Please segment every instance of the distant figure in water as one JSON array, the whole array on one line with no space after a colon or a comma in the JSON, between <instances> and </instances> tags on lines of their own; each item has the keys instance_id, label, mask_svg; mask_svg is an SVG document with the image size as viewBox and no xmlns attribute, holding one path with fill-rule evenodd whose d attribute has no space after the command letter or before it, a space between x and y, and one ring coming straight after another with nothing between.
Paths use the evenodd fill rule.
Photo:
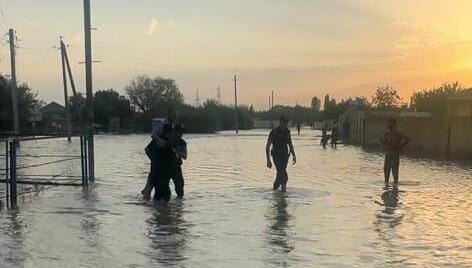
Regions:
<instances>
[{"instance_id":1,"label":"distant figure in water","mask_svg":"<svg viewBox=\"0 0 472 268\"><path fill-rule=\"evenodd\" d=\"M396 119L392 118L388 120L388 126L386 131L381 141L385 148L385 158L384 167L385 183L389 183L390 173L392 173L394 178L394 183L398 183L399 175L400 154L404 148L410 141L409 137L397 130L397 123Z\"/></svg>"},{"instance_id":2,"label":"distant figure in water","mask_svg":"<svg viewBox=\"0 0 472 268\"><path fill-rule=\"evenodd\" d=\"M184 179L182 171L182 167L183 161L187 159L187 145L186 141L182 138L183 136L184 129L183 125L179 124L174 127L175 136L172 143L172 147L176 153L177 159L176 172L172 178L174 185L175 190L178 198L182 198L184 195Z\"/></svg>"},{"instance_id":3,"label":"distant figure in water","mask_svg":"<svg viewBox=\"0 0 472 268\"><path fill-rule=\"evenodd\" d=\"M173 133L170 123L163 126L162 133L157 137L153 137L153 139L146 148L146 153L151 161L151 168L149 184L148 183L142 192L145 198L150 195L152 188L155 188L154 200L159 200L170 201L171 193L169 186L170 179L176 175L177 160L176 155L171 146L171 141Z\"/></svg>"},{"instance_id":4,"label":"distant figure in water","mask_svg":"<svg viewBox=\"0 0 472 268\"><path fill-rule=\"evenodd\" d=\"M299 137L300 135L301 129L301 125L299 124L297 124L297 131Z\"/></svg>"},{"instance_id":5,"label":"distant figure in water","mask_svg":"<svg viewBox=\"0 0 472 268\"><path fill-rule=\"evenodd\" d=\"M293 159L293 164L296 164L296 157L291 138L290 130L288 128L288 120L283 114L279 120L280 123L278 127L274 129L270 132L266 146L266 150L267 166L270 170L272 168L272 164L270 154L272 156L277 172L275 180L273 184L273 189L276 190L281 186L283 192L285 192L288 179L288 175L286 170L288 161L291 154Z\"/></svg>"},{"instance_id":6,"label":"distant figure in water","mask_svg":"<svg viewBox=\"0 0 472 268\"><path fill-rule=\"evenodd\" d=\"M322 133L321 144L323 147L324 148L326 148L326 145L328 141L327 130L328 132L328 125L325 123L322 129Z\"/></svg>"},{"instance_id":7,"label":"distant figure in water","mask_svg":"<svg viewBox=\"0 0 472 268\"><path fill-rule=\"evenodd\" d=\"M337 124L338 123L334 122L331 133L331 146L332 148L336 148L337 147L338 133L338 129Z\"/></svg>"}]
</instances>

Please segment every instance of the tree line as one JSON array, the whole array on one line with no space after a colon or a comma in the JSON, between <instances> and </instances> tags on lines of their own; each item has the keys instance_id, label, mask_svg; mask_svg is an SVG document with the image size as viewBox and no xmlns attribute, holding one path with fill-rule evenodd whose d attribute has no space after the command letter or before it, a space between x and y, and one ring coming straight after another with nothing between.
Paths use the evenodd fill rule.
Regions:
<instances>
[{"instance_id":1,"label":"tree line","mask_svg":"<svg viewBox=\"0 0 472 268\"><path fill-rule=\"evenodd\" d=\"M189 132L211 132L235 129L235 107L219 103L215 100L208 100L198 107L186 104L176 82L172 79L142 75L133 79L125 89L126 95L122 95L113 89L100 90L96 91L93 98L94 106L94 121L98 129L103 131L124 132L149 132L151 128L151 119L159 117L168 117L183 124ZM444 116L447 111L447 99L451 97L472 96L472 88L464 88L457 83L446 83L438 87L413 93L410 105L406 104L399 95L398 91L390 86L381 86L377 88L370 101L365 97L358 97L343 99L339 102L327 95L323 99L323 106L321 99L315 96L311 100L311 106L296 105L292 106L276 105L271 110L261 111L255 111L253 106L238 106L238 124L241 129L251 129L254 125L254 120L276 120L280 114L284 114L295 124L311 124L316 121L335 120L342 114L352 108L364 110L395 111L409 111L430 112L435 116ZM19 84L17 92L18 98L20 129L28 129L30 125L29 118L46 103L38 98L37 93L26 84ZM0 75L0 131L10 131L12 126L11 85L10 80ZM72 122L75 130L81 129L83 121L87 116L84 96L80 93L69 98Z\"/></svg>"}]
</instances>

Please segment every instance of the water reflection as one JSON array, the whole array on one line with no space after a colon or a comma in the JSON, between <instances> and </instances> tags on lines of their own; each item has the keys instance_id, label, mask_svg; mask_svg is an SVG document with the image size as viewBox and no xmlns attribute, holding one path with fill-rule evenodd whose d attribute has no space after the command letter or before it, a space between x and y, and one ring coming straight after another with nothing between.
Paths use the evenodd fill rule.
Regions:
<instances>
[{"instance_id":1,"label":"water reflection","mask_svg":"<svg viewBox=\"0 0 472 268\"><path fill-rule=\"evenodd\" d=\"M269 224L267 232L266 231L270 252L270 262L279 265L288 265L287 261L290 253L295 249L290 239L290 230L291 226L289 222L292 217L287 210L288 207L287 194L280 192L274 192L271 201L270 209L267 217Z\"/></svg>"},{"instance_id":2,"label":"water reflection","mask_svg":"<svg viewBox=\"0 0 472 268\"><path fill-rule=\"evenodd\" d=\"M0 247L2 250L0 262L2 265L2 267L9 267L10 264L13 267L22 267L26 259L31 256L25 251L25 243L24 239L25 225L24 221L21 215L18 210L13 210L9 211L5 218L9 220L3 223L0 229L2 233L6 235L7 239L0 242ZM6 261L8 265L2 263L2 261Z\"/></svg>"},{"instance_id":3,"label":"water reflection","mask_svg":"<svg viewBox=\"0 0 472 268\"><path fill-rule=\"evenodd\" d=\"M389 185L387 184L384 189L384 191L381 195L382 203L376 202L384 207L378 215L377 214L378 219L382 221L386 221L390 223L390 227L394 227L401 223L402 215L397 210L400 204L399 199L399 190L397 185Z\"/></svg>"},{"instance_id":4,"label":"water reflection","mask_svg":"<svg viewBox=\"0 0 472 268\"><path fill-rule=\"evenodd\" d=\"M92 248L96 248L98 244L99 234L99 224L97 219L96 204L99 201L97 197L95 189L93 184L91 184L89 189L84 188L81 198L82 198L82 202L86 212L83 217L81 223L81 227L83 232L83 236L81 237L85 242L88 247Z\"/></svg>"},{"instance_id":5,"label":"water reflection","mask_svg":"<svg viewBox=\"0 0 472 268\"><path fill-rule=\"evenodd\" d=\"M165 267L178 265L185 260L184 251L186 240L188 233L183 220L183 200L177 200L167 205L157 205L156 210L151 218L147 221L148 225L148 233L147 235L151 242L151 249L154 250L150 255L151 260L163 265Z\"/></svg>"}]
</instances>

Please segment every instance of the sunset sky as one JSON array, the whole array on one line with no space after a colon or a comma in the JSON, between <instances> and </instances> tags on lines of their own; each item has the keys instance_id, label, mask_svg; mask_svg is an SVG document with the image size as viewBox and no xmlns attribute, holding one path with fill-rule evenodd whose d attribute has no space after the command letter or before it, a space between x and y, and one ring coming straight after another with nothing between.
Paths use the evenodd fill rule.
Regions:
<instances>
[{"instance_id":1,"label":"sunset sky","mask_svg":"<svg viewBox=\"0 0 472 268\"><path fill-rule=\"evenodd\" d=\"M397 0L393 1L365 0L248 0L244 1L212 0L167 0L92 0L92 24L99 29L93 32L93 58L102 61L94 66L94 90L112 88L122 92L129 80L139 74L158 75L175 79L188 103L193 103L197 88L202 99L216 97L216 86L221 85L223 102L230 103L232 99L232 76L235 72L239 77L239 96L241 104L253 104L259 109L266 108L271 89L276 91L276 103L309 105L311 97L329 94L338 99L360 95L370 97L377 86L389 84L398 89L406 102L413 91L458 80L464 86L472 86L472 1ZM7 20L0 18L0 30L6 34L8 27L16 28L20 39L18 53L18 79L38 90L41 98L48 101L63 101L59 52L52 47L58 44L58 36L63 35L70 46L69 52L78 89L83 92L84 66L77 63L83 60L83 9L81 0L2 0L0 4ZM6 35L1 35L0 73L10 74L9 55Z\"/></svg>"}]
</instances>

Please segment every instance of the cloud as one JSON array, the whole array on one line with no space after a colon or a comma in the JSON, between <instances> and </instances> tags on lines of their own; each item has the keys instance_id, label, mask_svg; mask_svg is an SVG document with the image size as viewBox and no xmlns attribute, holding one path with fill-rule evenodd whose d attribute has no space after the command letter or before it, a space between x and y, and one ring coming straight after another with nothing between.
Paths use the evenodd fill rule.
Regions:
<instances>
[{"instance_id":1,"label":"cloud","mask_svg":"<svg viewBox=\"0 0 472 268\"><path fill-rule=\"evenodd\" d=\"M149 23L147 30L147 34L149 35L153 35L155 32L157 28L158 24L158 22L156 18L152 18L150 22Z\"/></svg>"}]
</instances>

